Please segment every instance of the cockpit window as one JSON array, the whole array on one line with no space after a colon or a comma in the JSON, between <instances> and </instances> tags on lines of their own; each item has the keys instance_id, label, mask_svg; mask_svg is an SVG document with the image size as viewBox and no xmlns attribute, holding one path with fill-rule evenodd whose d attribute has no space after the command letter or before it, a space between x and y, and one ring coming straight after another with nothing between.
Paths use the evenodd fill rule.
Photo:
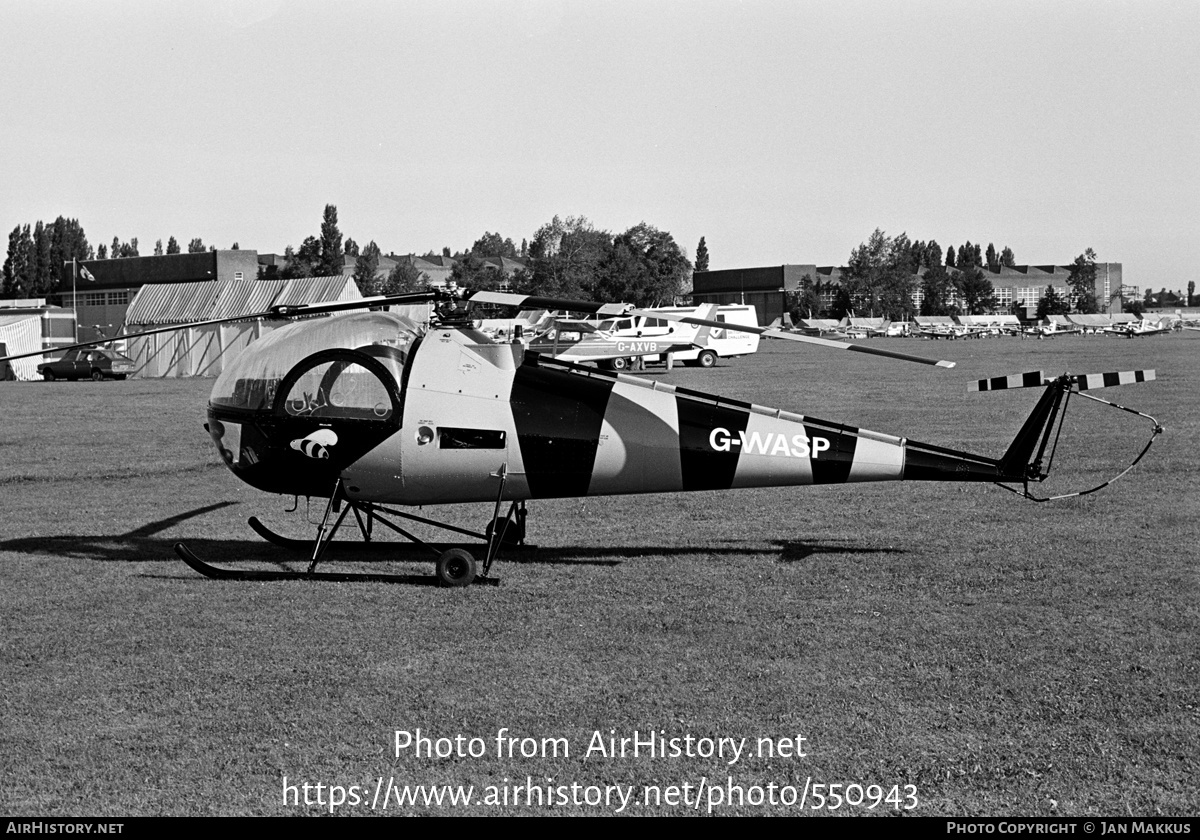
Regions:
<instances>
[{"instance_id":1,"label":"cockpit window","mask_svg":"<svg viewBox=\"0 0 1200 840\"><path fill-rule=\"evenodd\" d=\"M326 419L388 420L393 416L394 410L391 394L376 374L357 362L344 359L336 359L315 364L294 378L289 376L289 388L281 407L287 416Z\"/></svg>"},{"instance_id":2,"label":"cockpit window","mask_svg":"<svg viewBox=\"0 0 1200 840\"><path fill-rule=\"evenodd\" d=\"M296 322L271 331L242 349L216 380L210 400L214 406L253 411L270 410L275 405L281 383L301 361L326 350L357 350L377 362L389 377L400 383L410 350L423 330L419 325L407 318L387 312L358 312ZM356 378L347 370L347 377L339 387L347 390ZM335 382L343 377L338 373L330 382ZM365 402L358 408L374 408Z\"/></svg>"}]
</instances>

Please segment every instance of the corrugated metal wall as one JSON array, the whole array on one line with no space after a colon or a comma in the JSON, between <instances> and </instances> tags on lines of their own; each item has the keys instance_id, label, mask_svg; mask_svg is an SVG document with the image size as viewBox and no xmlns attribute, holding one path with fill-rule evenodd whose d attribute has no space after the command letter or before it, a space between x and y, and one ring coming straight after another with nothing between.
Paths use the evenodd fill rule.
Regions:
<instances>
[{"instance_id":1,"label":"corrugated metal wall","mask_svg":"<svg viewBox=\"0 0 1200 840\"><path fill-rule=\"evenodd\" d=\"M146 285L140 290L129 308L126 321L129 332L200 321L258 315L278 305L294 306L312 303L357 300L362 298L351 276L338 276L281 280L238 280ZM147 378L215 376L252 341L286 322L254 319L243 322L188 328L175 332L128 339L129 355L139 366L133 376Z\"/></svg>"}]
</instances>

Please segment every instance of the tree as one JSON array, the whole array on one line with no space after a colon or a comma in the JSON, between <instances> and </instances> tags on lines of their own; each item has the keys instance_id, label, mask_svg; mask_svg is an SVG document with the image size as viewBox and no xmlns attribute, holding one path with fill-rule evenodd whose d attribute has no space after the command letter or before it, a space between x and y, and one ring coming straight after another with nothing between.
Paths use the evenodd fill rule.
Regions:
<instances>
[{"instance_id":1,"label":"tree","mask_svg":"<svg viewBox=\"0 0 1200 840\"><path fill-rule=\"evenodd\" d=\"M800 279L799 288L790 302L789 310L794 320L805 318L815 318L820 311L821 305L819 282L814 280L811 274L807 273Z\"/></svg>"},{"instance_id":2,"label":"tree","mask_svg":"<svg viewBox=\"0 0 1200 840\"><path fill-rule=\"evenodd\" d=\"M325 207L321 229L319 267L318 275L328 276L341 275L344 265L344 252L342 244L342 235L338 227L337 207L328 203Z\"/></svg>"},{"instance_id":3,"label":"tree","mask_svg":"<svg viewBox=\"0 0 1200 840\"><path fill-rule=\"evenodd\" d=\"M1096 253L1089 247L1083 254L1079 255L1071 265L1068 280L1068 286L1071 291L1071 296L1075 299L1077 310L1082 313L1096 313L1098 309L1095 287L1096 277Z\"/></svg>"},{"instance_id":4,"label":"tree","mask_svg":"<svg viewBox=\"0 0 1200 840\"><path fill-rule=\"evenodd\" d=\"M979 245L974 245L968 240L964 245L959 248L956 257L956 267L964 270L976 267L982 264L982 257Z\"/></svg>"},{"instance_id":5,"label":"tree","mask_svg":"<svg viewBox=\"0 0 1200 840\"><path fill-rule=\"evenodd\" d=\"M939 244L935 240L931 240L925 245L923 257L921 261L923 267L927 269L942 265L942 259L943 253Z\"/></svg>"},{"instance_id":6,"label":"tree","mask_svg":"<svg viewBox=\"0 0 1200 840\"><path fill-rule=\"evenodd\" d=\"M164 254L163 244L161 238L156 240L154 252L154 256L160 256Z\"/></svg>"},{"instance_id":7,"label":"tree","mask_svg":"<svg viewBox=\"0 0 1200 840\"><path fill-rule=\"evenodd\" d=\"M51 237L40 219L35 226L33 236L33 244L34 266L32 290L33 296L44 297L51 293L56 287L59 273L51 263Z\"/></svg>"},{"instance_id":8,"label":"tree","mask_svg":"<svg viewBox=\"0 0 1200 840\"><path fill-rule=\"evenodd\" d=\"M502 276L493 264L485 262L483 257L469 252L460 258L453 265L450 277L451 281L461 288L469 288L475 290L494 290L499 287Z\"/></svg>"},{"instance_id":9,"label":"tree","mask_svg":"<svg viewBox=\"0 0 1200 840\"><path fill-rule=\"evenodd\" d=\"M946 252L946 260L945 264L947 268L951 268L955 267L955 250L954 246L950 246Z\"/></svg>"},{"instance_id":10,"label":"tree","mask_svg":"<svg viewBox=\"0 0 1200 840\"><path fill-rule=\"evenodd\" d=\"M188 246L188 253L203 253L206 249L201 238L198 237L191 240Z\"/></svg>"},{"instance_id":11,"label":"tree","mask_svg":"<svg viewBox=\"0 0 1200 840\"><path fill-rule=\"evenodd\" d=\"M696 251L695 266L694 270L697 272L709 271L709 252L706 243L705 237L701 236Z\"/></svg>"},{"instance_id":12,"label":"tree","mask_svg":"<svg viewBox=\"0 0 1200 840\"><path fill-rule=\"evenodd\" d=\"M523 293L533 293L549 297L574 298L588 297L593 288L597 269L612 248L612 240L609 232L596 230L585 217L568 217L564 220L555 215L552 220L539 228L529 246L529 269L523 280L529 284L529 288L513 287Z\"/></svg>"},{"instance_id":13,"label":"tree","mask_svg":"<svg viewBox=\"0 0 1200 840\"><path fill-rule=\"evenodd\" d=\"M96 255L96 260L104 260L108 259L107 249L105 244L101 243L98 247Z\"/></svg>"},{"instance_id":14,"label":"tree","mask_svg":"<svg viewBox=\"0 0 1200 840\"><path fill-rule=\"evenodd\" d=\"M892 261L893 243L880 228L876 228L868 240L852 250L842 280L842 287L849 299L848 314L874 315L881 277Z\"/></svg>"},{"instance_id":15,"label":"tree","mask_svg":"<svg viewBox=\"0 0 1200 840\"><path fill-rule=\"evenodd\" d=\"M63 264L73 261L90 259L91 251L82 227L77 220L60 216L46 229L50 239L49 264L51 268L51 294L59 288Z\"/></svg>"},{"instance_id":16,"label":"tree","mask_svg":"<svg viewBox=\"0 0 1200 840\"><path fill-rule=\"evenodd\" d=\"M998 272L1000 267L1000 261L993 244L989 243L986 252L986 261L988 269L993 272Z\"/></svg>"},{"instance_id":17,"label":"tree","mask_svg":"<svg viewBox=\"0 0 1200 840\"><path fill-rule=\"evenodd\" d=\"M345 256L358 258L361 255L359 245L351 238L347 237L345 241L344 248Z\"/></svg>"},{"instance_id":18,"label":"tree","mask_svg":"<svg viewBox=\"0 0 1200 840\"><path fill-rule=\"evenodd\" d=\"M239 243L235 241L235 242L232 243L230 250L234 250L235 251L240 250L240 248Z\"/></svg>"},{"instance_id":19,"label":"tree","mask_svg":"<svg viewBox=\"0 0 1200 840\"><path fill-rule=\"evenodd\" d=\"M308 236L304 241L298 251L294 251L290 245L286 247L284 255L285 264L278 274L283 279L288 279L314 276L318 274L321 258L321 242L313 236Z\"/></svg>"},{"instance_id":20,"label":"tree","mask_svg":"<svg viewBox=\"0 0 1200 840\"><path fill-rule=\"evenodd\" d=\"M178 254L181 250L179 245L174 236L170 236L166 248L166 254Z\"/></svg>"},{"instance_id":21,"label":"tree","mask_svg":"<svg viewBox=\"0 0 1200 840\"><path fill-rule=\"evenodd\" d=\"M483 236L476 240L467 253L480 257L497 257L515 259L518 255L517 249L511 239L502 238L499 233L486 232Z\"/></svg>"},{"instance_id":22,"label":"tree","mask_svg":"<svg viewBox=\"0 0 1200 840\"><path fill-rule=\"evenodd\" d=\"M989 313L996 307L996 300L994 286L990 280L986 278L982 270L977 267L973 267L968 270L961 272L956 283L961 294L966 314L976 315Z\"/></svg>"},{"instance_id":23,"label":"tree","mask_svg":"<svg viewBox=\"0 0 1200 840\"><path fill-rule=\"evenodd\" d=\"M844 287L839 286L835 292L833 301L828 313L832 318L839 319L849 316L853 313L853 305L849 294Z\"/></svg>"},{"instance_id":24,"label":"tree","mask_svg":"<svg viewBox=\"0 0 1200 840\"><path fill-rule=\"evenodd\" d=\"M1002 251L1000 257L1000 262L1003 267L1015 267L1015 254L1007 245Z\"/></svg>"},{"instance_id":25,"label":"tree","mask_svg":"<svg viewBox=\"0 0 1200 840\"><path fill-rule=\"evenodd\" d=\"M1037 319L1043 319L1050 315L1066 315L1070 310L1070 303L1067 297L1059 294L1052 285L1048 285L1045 293L1039 300L1036 313Z\"/></svg>"},{"instance_id":26,"label":"tree","mask_svg":"<svg viewBox=\"0 0 1200 840\"><path fill-rule=\"evenodd\" d=\"M1186 305L1190 307L1194 305L1193 303L1195 296L1195 281L1189 281L1187 285L1187 301Z\"/></svg>"},{"instance_id":27,"label":"tree","mask_svg":"<svg viewBox=\"0 0 1200 840\"><path fill-rule=\"evenodd\" d=\"M377 294L377 287L376 274L379 264L380 250L375 242L371 241L357 257L353 277L361 292L365 295Z\"/></svg>"},{"instance_id":28,"label":"tree","mask_svg":"<svg viewBox=\"0 0 1200 840\"><path fill-rule=\"evenodd\" d=\"M669 305L674 303L692 269L691 265L669 233L642 222L613 238L611 245L601 257L595 271L595 278L591 291L595 299L629 302L641 306Z\"/></svg>"},{"instance_id":29,"label":"tree","mask_svg":"<svg viewBox=\"0 0 1200 840\"><path fill-rule=\"evenodd\" d=\"M430 279L427 274L420 272L407 258L401 260L389 274L379 292L385 295L394 295L422 291L428 286Z\"/></svg>"},{"instance_id":30,"label":"tree","mask_svg":"<svg viewBox=\"0 0 1200 840\"><path fill-rule=\"evenodd\" d=\"M905 233L891 239L877 227L867 242L852 250L841 284L849 299L849 312L873 316L882 315L898 321L913 313L912 296L915 287L914 262L919 262L920 256Z\"/></svg>"},{"instance_id":31,"label":"tree","mask_svg":"<svg viewBox=\"0 0 1200 840\"><path fill-rule=\"evenodd\" d=\"M944 266L935 265L923 274L922 285L923 299L920 310L921 315L946 315L955 314L957 307L955 303L958 291L951 273ZM952 248L948 253L954 253Z\"/></svg>"},{"instance_id":32,"label":"tree","mask_svg":"<svg viewBox=\"0 0 1200 840\"><path fill-rule=\"evenodd\" d=\"M7 256L3 266L3 287L0 291L7 298L25 297L28 283L28 262L30 254L31 236L29 226L17 225L10 234Z\"/></svg>"}]
</instances>

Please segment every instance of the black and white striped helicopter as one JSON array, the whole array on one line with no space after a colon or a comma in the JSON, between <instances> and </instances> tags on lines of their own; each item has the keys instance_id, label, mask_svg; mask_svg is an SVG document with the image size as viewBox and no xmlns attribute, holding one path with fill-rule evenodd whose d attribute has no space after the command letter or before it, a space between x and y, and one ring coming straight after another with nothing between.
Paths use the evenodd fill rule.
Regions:
<instances>
[{"instance_id":1,"label":"black and white striped helicopter","mask_svg":"<svg viewBox=\"0 0 1200 840\"><path fill-rule=\"evenodd\" d=\"M1072 496L1095 492L1133 468L1163 429L1154 418L1085 393L1098 388L1154 380L1154 370L1048 377L1040 372L975 382L971 390L1040 387L1040 399L1004 453L997 459L546 357L526 350L519 341L500 343L472 327L468 306L476 303L588 313L603 316L650 314L702 328L741 330L815 346L943 367L954 363L770 328L744 326L618 304L563 300L488 291L435 291L274 309L259 314L155 329L124 338L253 318L290 320L249 345L219 374L210 397L206 429L233 474L263 492L328 500L312 541L285 538L251 517L250 526L265 540L307 555L312 576L329 543L351 512L364 540L370 541L377 522L432 551L438 580L449 587L496 580L489 575L502 547L524 544L529 499L899 480L996 483L1033 501L1049 501L1031 494L1029 485L1046 479L1067 401L1075 394L1147 418L1155 430L1135 460L1115 478ZM417 515L401 508L464 502L489 502L494 511L482 534ZM414 521L486 541L481 562L465 548L428 546L396 522ZM256 573L211 566L180 543L175 550L194 569L213 578L253 577ZM432 301L435 314L429 324L417 323L384 308Z\"/></svg>"}]
</instances>

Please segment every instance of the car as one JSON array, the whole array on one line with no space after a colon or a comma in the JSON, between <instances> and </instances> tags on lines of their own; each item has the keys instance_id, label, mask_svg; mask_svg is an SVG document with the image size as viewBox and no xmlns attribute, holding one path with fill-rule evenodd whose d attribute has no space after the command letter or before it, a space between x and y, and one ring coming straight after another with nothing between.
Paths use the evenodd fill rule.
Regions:
<instances>
[{"instance_id":1,"label":"car","mask_svg":"<svg viewBox=\"0 0 1200 840\"><path fill-rule=\"evenodd\" d=\"M59 359L38 365L37 372L47 381L62 379L76 380L89 378L96 381L101 381L107 378L124 379L137 368L132 359L114 350L94 348L71 349Z\"/></svg>"}]
</instances>

